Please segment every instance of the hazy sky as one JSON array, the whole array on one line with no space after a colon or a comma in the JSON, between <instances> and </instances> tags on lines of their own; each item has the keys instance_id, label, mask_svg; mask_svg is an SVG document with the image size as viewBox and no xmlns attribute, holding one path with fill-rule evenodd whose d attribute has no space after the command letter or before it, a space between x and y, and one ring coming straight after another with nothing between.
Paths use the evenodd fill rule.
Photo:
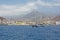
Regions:
<instances>
[{"instance_id":1,"label":"hazy sky","mask_svg":"<svg viewBox=\"0 0 60 40\"><path fill-rule=\"evenodd\" d=\"M0 16L4 16L17 15L25 14L29 12L33 9L35 9L45 13L46 12L56 12L56 13L60 11L60 0L0 0Z\"/></svg>"}]
</instances>

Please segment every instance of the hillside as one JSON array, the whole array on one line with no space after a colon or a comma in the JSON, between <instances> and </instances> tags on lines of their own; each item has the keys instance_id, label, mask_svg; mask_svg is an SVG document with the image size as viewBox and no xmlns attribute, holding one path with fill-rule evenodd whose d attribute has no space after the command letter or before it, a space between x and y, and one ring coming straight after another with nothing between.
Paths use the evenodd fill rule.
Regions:
<instances>
[{"instance_id":1,"label":"hillside","mask_svg":"<svg viewBox=\"0 0 60 40\"><path fill-rule=\"evenodd\" d=\"M60 15L56 16L51 20L60 21Z\"/></svg>"}]
</instances>

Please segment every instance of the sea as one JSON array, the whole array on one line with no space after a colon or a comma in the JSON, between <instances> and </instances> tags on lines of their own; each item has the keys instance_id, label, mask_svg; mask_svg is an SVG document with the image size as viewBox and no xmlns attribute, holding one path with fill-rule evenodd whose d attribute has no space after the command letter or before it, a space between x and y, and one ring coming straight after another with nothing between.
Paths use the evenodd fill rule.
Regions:
<instances>
[{"instance_id":1,"label":"sea","mask_svg":"<svg viewBox=\"0 0 60 40\"><path fill-rule=\"evenodd\" d=\"M46 26L44 27L40 26L36 27L28 26L15 26L17 25L13 26L12 25L10 26L0 26L0 40L60 40L60 26Z\"/></svg>"}]
</instances>

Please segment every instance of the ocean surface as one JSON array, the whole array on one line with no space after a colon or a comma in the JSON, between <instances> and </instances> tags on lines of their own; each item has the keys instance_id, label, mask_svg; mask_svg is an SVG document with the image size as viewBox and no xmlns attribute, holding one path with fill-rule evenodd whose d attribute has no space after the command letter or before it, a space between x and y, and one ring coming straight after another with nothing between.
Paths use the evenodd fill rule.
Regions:
<instances>
[{"instance_id":1,"label":"ocean surface","mask_svg":"<svg viewBox=\"0 0 60 40\"><path fill-rule=\"evenodd\" d=\"M0 40L60 40L60 26L51 26L39 27L26 26L0 26Z\"/></svg>"}]
</instances>

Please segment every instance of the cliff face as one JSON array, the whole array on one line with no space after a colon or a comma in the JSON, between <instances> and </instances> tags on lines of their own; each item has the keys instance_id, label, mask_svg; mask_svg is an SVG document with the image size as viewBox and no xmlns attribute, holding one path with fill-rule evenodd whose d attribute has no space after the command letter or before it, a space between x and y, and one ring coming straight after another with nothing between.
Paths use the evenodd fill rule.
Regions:
<instances>
[{"instance_id":1,"label":"cliff face","mask_svg":"<svg viewBox=\"0 0 60 40\"><path fill-rule=\"evenodd\" d=\"M1 23L6 24L7 23L7 19L2 17L0 17L0 24L3 24Z\"/></svg>"},{"instance_id":2,"label":"cliff face","mask_svg":"<svg viewBox=\"0 0 60 40\"><path fill-rule=\"evenodd\" d=\"M7 18L0 17L0 19L5 19Z\"/></svg>"}]
</instances>

